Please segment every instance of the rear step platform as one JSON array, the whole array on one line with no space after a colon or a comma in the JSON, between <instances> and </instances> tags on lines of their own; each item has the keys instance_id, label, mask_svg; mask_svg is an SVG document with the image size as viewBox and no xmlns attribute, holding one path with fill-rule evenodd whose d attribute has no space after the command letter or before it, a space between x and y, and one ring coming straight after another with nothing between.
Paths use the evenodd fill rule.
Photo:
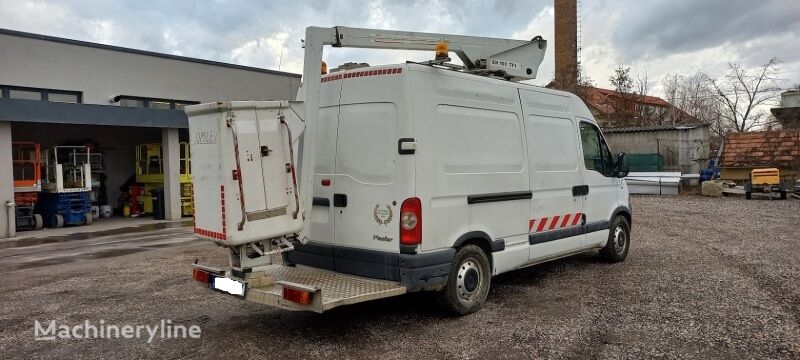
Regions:
<instances>
[{"instance_id":1,"label":"rear step platform","mask_svg":"<svg viewBox=\"0 0 800 360\"><path fill-rule=\"evenodd\" d=\"M361 277L308 267L293 267L274 264L262 267L254 268L247 280L247 291L245 295L246 300L290 310L301 310L312 311L320 313L338 306L352 304L405 294L407 288L400 283ZM311 293L310 301L307 305L284 299L284 288L299 290Z\"/></svg>"}]
</instances>

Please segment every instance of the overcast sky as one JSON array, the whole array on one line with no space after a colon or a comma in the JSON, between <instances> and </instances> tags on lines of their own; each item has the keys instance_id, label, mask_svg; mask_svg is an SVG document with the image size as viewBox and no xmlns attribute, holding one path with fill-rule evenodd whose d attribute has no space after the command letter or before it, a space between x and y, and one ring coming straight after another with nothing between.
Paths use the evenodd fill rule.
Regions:
<instances>
[{"instance_id":1,"label":"overcast sky","mask_svg":"<svg viewBox=\"0 0 800 360\"><path fill-rule=\"evenodd\" d=\"M299 45L306 26L330 26L339 25L528 39L540 34L551 42L545 62L541 66L536 84L544 84L553 78L553 0L442 0L394 1L372 0L251 1L243 0L183 1L84 0L80 1L0 0L0 27L55 36L299 73L302 67L302 50ZM774 56L783 61L779 66L779 76L785 79L783 88L800 82L800 0L583 0L581 12L582 25L581 60L589 75L599 87L610 87L608 79L615 65L631 66L633 73L648 72L653 95L660 95L659 82L667 73L691 75L698 70L714 75L721 74L729 60L753 68ZM432 54L398 51L370 51L350 49L327 51L326 59L331 68L349 60L377 64L430 59Z\"/></svg>"}]
</instances>

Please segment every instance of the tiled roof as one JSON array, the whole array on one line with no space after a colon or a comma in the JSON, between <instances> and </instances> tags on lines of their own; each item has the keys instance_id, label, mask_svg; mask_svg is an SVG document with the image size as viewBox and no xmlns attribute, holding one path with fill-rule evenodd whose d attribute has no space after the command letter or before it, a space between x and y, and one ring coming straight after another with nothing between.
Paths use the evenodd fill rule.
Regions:
<instances>
[{"instance_id":1,"label":"tiled roof","mask_svg":"<svg viewBox=\"0 0 800 360\"><path fill-rule=\"evenodd\" d=\"M589 87L584 89L585 96L584 97L587 103L602 113L607 114L611 114L616 113L615 102L622 101L622 95L614 90L593 87ZM664 100L658 97L634 94L626 94L633 102L643 104L661 107L668 107L671 105Z\"/></svg>"},{"instance_id":2,"label":"tiled roof","mask_svg":"<svg viewBox=\"0 0 800 360\"><path fill-rule=\"evenodd\" d=\"M758 167L793 167L800 166L800 128L774 131L731 133L725 136L721 161L721 167L737 167L741 168Z\"/></svg>"}]
</instances>

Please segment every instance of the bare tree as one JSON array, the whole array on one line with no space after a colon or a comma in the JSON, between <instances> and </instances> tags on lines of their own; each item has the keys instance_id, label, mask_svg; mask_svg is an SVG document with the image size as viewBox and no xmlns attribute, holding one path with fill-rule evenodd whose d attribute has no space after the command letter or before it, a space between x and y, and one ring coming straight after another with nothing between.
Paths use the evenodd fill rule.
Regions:
<instances>
[{"instance_id":1,"label":"bare tree","mask_svg":"<svg viewBox=\"0 0 800 360\"><path fill-rule=\"evenodd\" d=\"M716 99L720 104L719 118L724 124L723 128L739 132L749 131L757 127L766 126L770 120L767 112L760 107L775 99L778 95L779 88L776 84L776 66L778 62L777 58L772 58L766 63L751 72L736 63L729 63L727 73L719 79L710 79L709 84Z\"/></svg>"},{"instance_id":2,"label":"bare tree","mask_svg":"<svg viewBox=\"0 0 800 360\"><path fill-rule=\"evenodd\" d=\"M712 128L719 124L720 105L713 90L710 85L710 79L706 74L699 72L691 76L676 75L667 75L662 82L663 89L665 100L673 106L665 116L665 121L674 124L693 122L698 121L711 124ZM717 133L722 134L724 130Z\"/></svg>"},{"instance_id":3,"label":"bare tree","mask_svg":"<svg viewBox=\"0 0 800 360\"><path fill-rule=\"evenodd\" d=\"M636 98L635 111L636 118L639 126L658 125L662 125L664 113L658 107L649 105L644 99L649 95L649 80L646 68L643 72L639 73L634 81Z\"/></svg>"}]
</instances>

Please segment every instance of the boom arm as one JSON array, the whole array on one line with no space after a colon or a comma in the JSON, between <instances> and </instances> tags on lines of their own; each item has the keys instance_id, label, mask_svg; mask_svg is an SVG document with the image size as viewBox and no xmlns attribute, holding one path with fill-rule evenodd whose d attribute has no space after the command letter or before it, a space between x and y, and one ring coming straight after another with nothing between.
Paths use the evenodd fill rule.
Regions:
<instances>
[{"instance_id":1,"label":"boom arm","mask_svg":"<svg viewBox=\"0 0 800 360\"><path fill-rule=\"evenodd\" d=\"M447 43L449 51L456 53L468 70L484 69L490 71L503 71L504 75L514 81L526 80L535 78L540 64L543 60L547 42L538 36L530 41L431 33L340 27L330 28L310 27L306 28L302 91L298 95L298 99L305 102L305 111L296 112L304 120L305 128L299 148L298 174L300 178L301 206L305 213L303 228L300 238L307 239L310 227L310 206L313 196L313 171L315 163L316 136L318 128L321 69L323 50L324 46L379 49L414 50L433 51L437 43Z\"/></svg>"},{"instance_id":2,"label":"boom arm","mask_svg":"<svg viewBox=\"0 0 800 360\"><path fill-rule=\"evenodd\" d=\"M449 50L455 52L468 69L504 70L513 80L526 80L535 78L539 66L543 59L546 48L546 41L538 37L529 41L430 33L367 29L343 27L335 27L337 39L333 46L342 47L433 51L436 44L442 42L447 43Z\"/></svg>"}]
</instances>

